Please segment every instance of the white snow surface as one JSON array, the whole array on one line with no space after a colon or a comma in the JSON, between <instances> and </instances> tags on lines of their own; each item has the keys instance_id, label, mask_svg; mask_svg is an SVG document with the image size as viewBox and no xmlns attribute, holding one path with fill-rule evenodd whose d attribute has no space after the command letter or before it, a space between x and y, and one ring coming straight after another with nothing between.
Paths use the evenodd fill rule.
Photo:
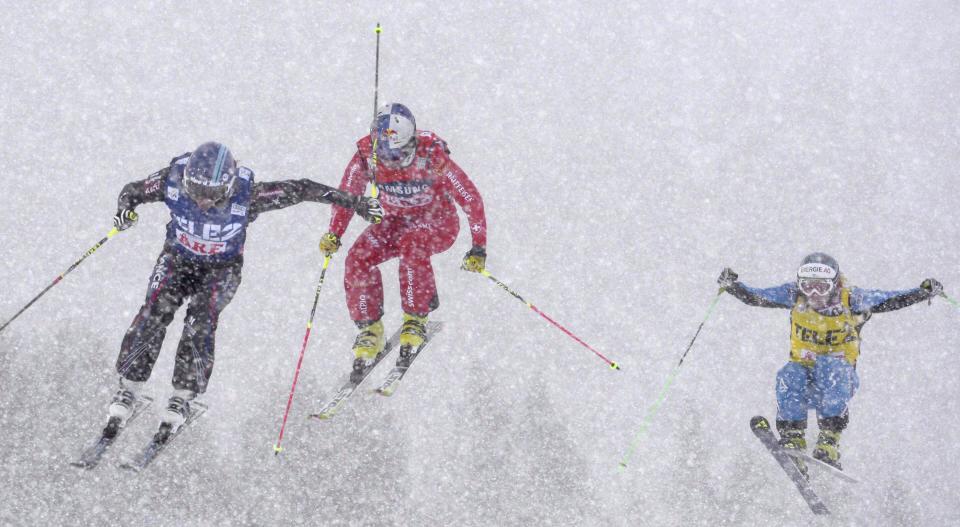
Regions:
<instances>
[{"instance_id":1,"label":"white snow surface","mask_svg":"<svg viewBox=\"0 0 960 527\"><path fill-rule=\"evenodd\" d=\"M102 427L116 381L114 365L123 334L141 304L169 215L162 203L140 206L140 225L113 238L0 335L0 525L947 525L960 523L960 463L952 430L960 415L960 311L941 300L874 317L864 328L859 390L842 444L844 466L865 483L857 487L822 478L814 483L835 516L817 521L747 427L751 415L775 416L774 375L788 358L788 312L748 307L726 295L706 325L624 473L616 468L716 293L715 278L728 265L750 286L789 282L804 254L820 249L837 257L846 276L861 287L906 290L932 275L959 296L957 201L960 152L960 5L954 2L576 2L549 2L7 2L0 18L0 319L11 316L109 230L119 189L209 139L224 142L261 181L306 177L335 186L373 114L374 24L382 22L380 99L407 103L421 128L438 132L483 194L490 228L488 269L520 294L624 366L617 373L486 279L457 269L470 241L465 224L453 249L433 258L442 304L431 318L448 324L391 398L357 396L331 423L306 420L349 366L354 332L343 299L343 250L329 269L280 457L273 452L321 264L316 245L330 218L330 207L308 203L264 215L249 228L242 287L221 318L207 415L139 476L116 468L152 434L167 395L183 313L176 317L146 391L159 399L146 417L132 424L98 469L82 472L67 465ZM383 265L388 328L400 323L396 262ZM358 219L344 237L348 245L362 229Z\"/></svg>"}]
</instances>

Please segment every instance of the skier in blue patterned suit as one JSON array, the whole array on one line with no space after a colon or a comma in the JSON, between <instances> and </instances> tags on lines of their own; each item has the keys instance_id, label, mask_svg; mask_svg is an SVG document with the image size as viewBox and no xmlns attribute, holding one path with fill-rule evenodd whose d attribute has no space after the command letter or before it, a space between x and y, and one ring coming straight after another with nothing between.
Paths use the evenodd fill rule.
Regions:
<instances>
[{"instance_id":1,"label":"skier in blue patterned suit","mask_svg":"<svg viewBox=\"0 0 960 527\"><path fill-rule=\"evenodd\" d=\"M848 404L860 385L856 367L860 347L860 330L872 314L897 310L931 298L942 292L942 286L936 279L928 278L917 288L901 291L868 290L850 286L845 282L835 259L823 253L813 253L804 258L798 270L796 281L769 288L752 288L737 281L738 275L729 268L723 270L717 282L723 289L748 305L791 309L791 344L790 361L777 373L776 388L778 411L776 424L780 437L780 443L786 448L806 450L805 434L808 410L816 409L820 431L812 456L841 469L839 439L849 420Z\"/></svg>"},{"instance_id":2,"label":"skier in blue patterned suit","mask_svg":"<svg viewBox=\"0 0 960 527\"><path fill-rule=\"evenodd\" d=\"M255 183L253 171L236 164L231 153L224 145L209 141L193 151L174 158L168 166L145 179L128 183L119 195L115 226L122 231L137 223L135 207L141 203L164 201L170 211L165 243L151 275L145 301L124 337L116 366L120 379L120 386L109 407L109 419L105 435L116 435L130 415L142 384L148 379L159 354L167 327L184 301L190 299L177 352L172 383L174 390L161 423L161 430L176 431L189 414L189 403L196 395L205 391L214 365L214 344L219 315L232 299L240 283L246 227L261 213L309 201L348 207L368 221L377 221L383 213L377 200L359 197L306 179Z\"/></svg>"}]
</instances>

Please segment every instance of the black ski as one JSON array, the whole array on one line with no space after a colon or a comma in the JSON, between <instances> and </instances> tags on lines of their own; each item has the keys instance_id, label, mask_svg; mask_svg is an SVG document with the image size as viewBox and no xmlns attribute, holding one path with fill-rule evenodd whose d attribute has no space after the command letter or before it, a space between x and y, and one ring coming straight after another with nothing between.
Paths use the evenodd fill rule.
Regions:
<instances>
[{"instance_id":1,"label":"black ski","mask_svg":"<svg viewBox=\"0 0 960 527\"><path fill-rule=\"evenodd\" d=\"M375 391L381 395L388 396L392 395L398 387L400 382L414 361L424 349L431 340L442 328L442 322L429 322L426 327L425 341L415 350L411 350L401 347L396 365L388 374L380 385Z\"/></svg>"},{"instance_id":2,"label":"black ski","mask_svg":"<svg viewBox=\"0 0 960 527\"><path fill-rule=\"evenodd\" d=\"M819 472L827 473L844 481L851 483L860 483L860 481L846 473L842 470L811 456L806 453L793 450L785 450L785 452L796 460L803 462L808 467L815 467Z\"/></svg>"},{"instance_id":3,"label":"black ski","mask_svg":"<svg viewBox=\"0 0 960 527\"><path fill-rule=\"evenodd\" d=\"M751 430L768 450L794 484L812 511L816 514L830 514L829 510L812 488L809 482L787 451L781 447L766 418L762 416L754 416L750 422Z\"/></svg>"},{"instance_id":4,"label":"black ski","mask_svg":"<svg viewBox=\"0 0 960 527\"><path fill-rule=\"evenodd\" d=\"M139 472L146 468L153 460L185 430L204 414L208 408L205 404L191 400L190 405L190 414L177 431L172 432L169 424L165 423L161 423L160 428L143 450L137 456L131 460L120 464L121 468Z\"/></svg>"},{"instance_id":5,"label":"black ski","mask_svg":"<svg viewBox=\"0 0 960 527\"><path fill-rule=\"evenodd\" d=\"M127 419L123 426L119 417L111 417L94 444L84 450L76 461L70 462L71 466L87 469L92 469L98 465L102 457L108 449L115 441L124 428L137 418L153 401L153 398L146 396L140 396L136 400L130 416Z\"/></svg>"},{"instance_id":6,"label":"black ski","mask_svg":"<svg viewBox=\"0 0 960 527\"><path fill-rule=\"evenodd\" d=\"M368 366L361 372L350 372L341 382L341 387L333 397L321 407L319 411L307 417L325 420L333 418L351 396L367 378L372 370L398 345L400 333L399 328L388 340L385 345L384 349L376 358L373 363Z\"/></svg>"}]
</instances>

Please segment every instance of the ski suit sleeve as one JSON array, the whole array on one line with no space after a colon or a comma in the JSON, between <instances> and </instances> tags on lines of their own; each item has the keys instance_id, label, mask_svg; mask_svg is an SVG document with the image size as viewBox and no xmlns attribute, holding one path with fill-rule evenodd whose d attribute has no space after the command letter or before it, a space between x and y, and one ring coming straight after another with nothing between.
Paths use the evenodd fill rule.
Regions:
<instances>
[{"instance_id":1,"label":"ski suit sleeve","mask_svg":"<svg viewBox=\"0 0 960 527\"><path fill-rule=\"evenodd\" d=\"M786 283L779 286L767 288L755 288L747 286L740 282L734 282L734 284L726 289L731 294L746 304L754 306L776 308L784 308L789 309L793 307L796 301L797 295L796 285L792 283Z\"/></svg>"},{"instance_id":2,"label":"ski suit sleeve","mask_svg":"<svg viewBox=\"0 0 960 527\"><path fill-rule=\"evenodd\" d=\"M851 310L856 313L878 313L894 311L921 302L930 298L929 293L921 288L898 291L890 291L867 289L862 289L854 287L851 291L850 298Z\"/></svg>"},{"instance_id":3,"label":"ski suit sleeve","mask_svg":"<svg viewBox=\"0 0 960 527\"><path fill-rule=\"evenodd\" d=\"M443 161L440 171L442 179L448 187L448 193L452 195L455 201L463 210L467 217L474 247L486 248L487 239L487 228L483 201L480 193L467 175L448 155L448 151L444 148Z\"/></svg>"},{"instance_id":4,"label":"ski suit sleeve","mask_svg":"<svg viewBox=\"0 0 960 527\"><path fill-rule=\"evenodd\" d=\"M366 161L358 149L346 168L339 187L341 191L357 196L362 196L366 188L368 168ZM342 237L352 219L354 211L350 205L346 207L335 203L328 230L338 236Z\"/></svg>"},{"instance_id":5,"label":"ski suit sleeve","mask_svg":"<svg viewBox=\"0 0 960 527\"><path fill-rule=\"evenodd\" d=\"M118 197L117 206L118 210L134 210L139 205L143 203L163 201L164 197L164 191L165 183L170 171L169 166L159 171L152 174L145 179L131 182L125 185Z\"/></svg>"},{"instance_id":6,"label":"ski suit sleeve","mask_svg":"<svg viewBox=\"0 0 960 527\"><path fill-rule=\"evenodd\" d=\"M251 218L255 218L259 213L281 209L307 201L339 205L352 213L356 198L347 193L305 178L297 180L287 180L255 183L253 187L253 195L250 207Z\"/></svg>"}]
</instances>

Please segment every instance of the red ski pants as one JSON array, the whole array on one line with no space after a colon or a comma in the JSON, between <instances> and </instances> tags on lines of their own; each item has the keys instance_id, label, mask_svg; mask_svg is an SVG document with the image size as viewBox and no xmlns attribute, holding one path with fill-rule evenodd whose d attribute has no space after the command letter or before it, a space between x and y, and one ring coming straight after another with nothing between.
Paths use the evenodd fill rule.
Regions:
<instances>
[{"instance_id":1,"label":"red ski pants","mask_svg":"<svg viewBox=\"0 0 960 527\"><path fill-rule=\"evenodd\" d=\"M378 320L383 316L383 296L382 275L377 265L399 256L399 277L402 309L407 313L425 315L439 306L434 274L430 260L431 256L445 251L452 246L457 237L459 229L459 217L454 215L429 223L413 222L398 218L384 218L382 223L369 226L351 247L347 256L344 283L347 303L351 318L358 324Z\"/></svg>"}]
</instances>

